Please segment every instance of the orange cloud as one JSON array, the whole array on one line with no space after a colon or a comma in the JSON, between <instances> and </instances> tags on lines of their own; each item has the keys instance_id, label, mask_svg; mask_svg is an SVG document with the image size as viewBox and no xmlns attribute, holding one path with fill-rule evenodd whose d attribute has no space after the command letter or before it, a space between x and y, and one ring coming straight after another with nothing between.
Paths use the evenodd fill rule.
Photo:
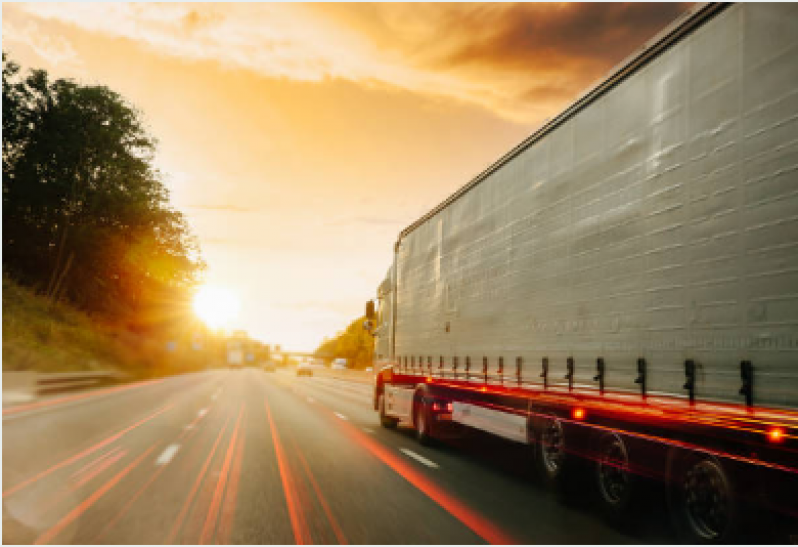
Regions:
<instances>
[{"instance_id":1,"label":"orange cloud","mask_svg":"<svg viewBox=\"0 0 798 547\"><path fill-rule=\"evenodd\" d=\"M83 29L144 43L162 55L217 62L224 66L249 70L271 78L318 82L328 79L343 79L369 86L387 85L418 93L447 97L478 105L520 121L536 122L576 94L686 9L686 4L196 4L67 4L34 3L18 5L30 15L40 18L57 20Z\"/></svg>"}]
</instances>

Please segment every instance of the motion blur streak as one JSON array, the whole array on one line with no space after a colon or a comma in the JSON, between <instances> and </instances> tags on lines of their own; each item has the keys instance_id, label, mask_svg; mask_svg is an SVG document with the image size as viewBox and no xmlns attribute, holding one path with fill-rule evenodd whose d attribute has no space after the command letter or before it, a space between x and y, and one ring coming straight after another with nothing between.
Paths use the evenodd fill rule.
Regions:
<instances>
[{"instance_id":1,"label":"motion blur streak","mask_svg":"<svg viewBox=\"0 0 798 547\"><path fill-rule=\"evenodd\" d=\"M331 420L340 426L353 440L369 450L372 454L439 505L487 542L491 544L514 544L519 543L500 530L488 521L445 492L439 487L430 481L405 461L374 440L359 431L356 427L345 421L336 419Z\"/></svg>"},{"instance_id":2,"label":"motion blur streak","mask_svg":"<svg viewBox=\"0 0 798 547\"><path fill-rule=\"evenodd\" d=\"M71 478L74 481L77 477L77 482L73 482L69 487L65 486L59 494L51 497L46 502L37 507L37 512L43 516L54 510L74 493L77 489L121 459L128 452L125 450L120 453L121 448L117 447L110 451L73 474ZM88 469L89 470L80 477L78 475ZM109 460L107 456L114 456Z\"/></svg>"},{"instance_id":3,"label":"motion blur streak","mask_svg":"<svg viewBox=\"0 0 798 547\"><path fill-rule=\"evenodd\" d=\"M73 491L87 483L121 459L127 454L127 450L123 450L110 458L106 459L79 479L72 487Z\"/></svg>"},{"instance_id":4,"label":"motion blur streak","mask_svg":"<svg viewBox=\"0 0 798 547\"><path fill-rule=\"evenodd\" d=\"M226 430L231 418L228 416L214 443L208 456L205 461L185 502L171 530L166 543L169 544L174 544L175 540L193 500L198 490L221 440L223 435Z\"/></svg>"},{"instance_id":5,"label":"motion blur streak","mask_svg":"<svg viewBox=\"0 0 798 547\"><path fill-rule=\"evenodd\" d=\"M158 443L155 443L126 467L97 490L88 498L71 511L55 525L36 539L35 544L43 544L48 543L53 539L66 527L90 508L123 478L141 462L147 455L151 453Z\"/></svg>"},{"instance_id":6,"label":"motion blur streak","mask_svg":"<svg viewBox=\"0 0 798 547\"><path fill-rule=\"evenodd\" d=\"M284 454L277 430L273 422L268 401L264 399L264 403L274 446L277 462L293 532L296 544L300 545L313 543L309 531L305 522L301 507L297 501L297 497L293 479Z\"/></svg>"},{"instance_id":7,"label":"motion blur streak","mask_svg":"<svg viewBox=\"0 0 798 547\"><path fill-rule=\"evenodd\" d=\"M217 535L217 544L231 544L230 537L232 529L236 506L238 493L238 488L241 471L244 450L246 442L246 435L242 435L238 443L236 450L227 491L221 513ZM247 431L247 413L244 417L243 431Z\"/></svg>"},{"instance_id":8,"label":"motion blur streak","mask_svg":"<svg viewBox=\"0 0 798 547\"><path fill-rule=\"evenodd\" d=\"M164 465L159 466L151 476L125 504L120 510L101 530L90 543L97 544L106 533L111 530L114 526L130 509L135 502L159 476L174 460L171 460ZM180 441L185 437L190 439L190 434L196 430L194 426L207 414L207 413L198 414L194 421L190 424L192 427L188 429L184 429L178 437L176 442Z\"/></svg>"},{"instance_id":9,"label":"motion blur streak","mask_svg":"<svg viewBox=\"0 0 798 547\"><path fill-rule=\"evenodd\" d=\"M122 508L105 526L90 543L96 544L100 543L100 539L118 522L118 520L128 512L130 508L142 494L155 480L168 465L159 466L151 476L127 502Z\"/></svg>"},{"instance_id":10,"label":"motion blur streak","mask_svg":"<svg viewBox=\"0 0 798 547\"><path fill-rule=\"evenodd\" d=\"M139 421L117 433L71 457L55 465L3 492L2 498L5 498L30 485L40 480L55 471L78 461L117 440L126 434L170 409L175 405L171 402L149 416Z\"/></svg>"},{"instance_id":11,"label":"motion blur streak","mask_svg":"<svg viewBox=\"0 0 798 547\"><path fill-rule=\"evenodd\" d=\"M91 469L91 468L110 456L114 455L121 450L121 447L117 446L85 465L77 471L72 474L73 479L78 477L86 471Z\"/></svg>"},{"instance_id":12,"label":"motion blur streak","mask_svg":"<svg viewBox=\"0 0 798 547\"><path fill-rule=\"evenodd\" d=\"M223 494L227 483L229 473L234 451L238 437L243 411L243 402L240 407L238 415L231 439L225 457L212 500L200 537L199 544L206 544L210 542L216 529L216 525Z\"/></svg>"},{"instance_id":13,"label":"motion blur streak","mask_svg":"<svg viewBox=\"0 0 798 547\"><path fill-rule=\"evenodd\" d=\"M338 542L343 545L348 543L337 521L333 515L331 510L307 463L305 458L292 441L293 446L305 473L308 478L317 497L323 509L332 528Z\"/></svg>"},{"instance_id":14,"label":"motion blur streak","mask_svg":"<svg viewBox=\"0 0 798 547\"><path fill-rule=\"evenodd\" d=\"M67 396L50 400L24 405L14 406L9 408L3 409L3 416L16 414L18 413L56 405L93 397L101 396L155 384L164 380L149 380L141 382L99 390L95 390L90 392L77 395Z\"/></svg>"}]
</instances>

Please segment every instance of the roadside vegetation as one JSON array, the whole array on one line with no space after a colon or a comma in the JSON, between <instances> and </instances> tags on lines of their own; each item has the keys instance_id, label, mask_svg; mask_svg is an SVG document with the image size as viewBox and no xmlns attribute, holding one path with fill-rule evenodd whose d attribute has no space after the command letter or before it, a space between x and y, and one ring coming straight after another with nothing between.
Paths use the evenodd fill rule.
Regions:
<instances>
[{"instance_id":1,"label":"roadside vegetation","mask_svg":"<svg viewBox=\"0 0 798 547\"><path fill-rule=\"evenodd\" d=\"M219 342L210 336L200 339L202 349L194 349L195 340L191 336L192 331L178 328L167 336L148 336L138 334L130 330L103 323L95 317L91 317L66 302L53 303L48 299L13 281L8 275L4 275L2 283L3 310L2 323L3 333L2 356L4 372L17 371L62 372L99 370L120 372L132 379L164 375L191 370L197 370L217 361L222 352Z\"/></svg>"},{"instance_id":2,"label":"roadside vegetation","mask_svg":"<svg viewBox=\"0 0 798 547\"><path fill-rule=\"evenodd\" d=\"M362 327L367 317L363 316L351 322L345 330L339 333L335 337L327 339L313 352L316 357L331 360L337 358L346 358L349 368L362 370L373 365L373 337Z\"/></svg>"},{"instance_id":3,"label":"roadside vegetation","mask_svg":"<svg viewBox=\"0 0 798 547\"><path fill-rule=\"evenodd\" d=\"M196 243L181 212L170 206L168 192L153 164L156 142L147 132L141 114L120 95L104 86L88 86L66 79L53 79L43 70L24 71L4 54L2 98L3 166L3 369L52 371L121 368L140 376L200 366L200 355L210 348L209 335L193 316L190 301L205 269Z\"/></svg>"}]
</instances>

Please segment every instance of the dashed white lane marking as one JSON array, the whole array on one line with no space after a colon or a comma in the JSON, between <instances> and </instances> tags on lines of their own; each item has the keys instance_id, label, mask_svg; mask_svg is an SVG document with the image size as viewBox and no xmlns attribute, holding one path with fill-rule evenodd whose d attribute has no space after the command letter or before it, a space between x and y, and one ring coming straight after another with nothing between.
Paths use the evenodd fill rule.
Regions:
<instances>
[{"instance_id":1,"label":"dashed white lane marking","mask_svg":"<svg viewBox=\"0 0 798 547\"><path fill-rule=\"evenodd\" d=\"M166 465L171 461L178 451L180 447L176 444L171 444L163 451L157 459L155 463L160 466Z\"/></svg>"},{"instance_id":2,"label":"dashed white lane marking","mask_svg":"<svg viewBox=\"0 0 798 547\"><path fill-rule=\"evenodd\" d=\"M439 468L438 464L416 453L409 449L405 448L400 448L400 451L406 455L412 458L429 467L434 468Z\"/></svg>"},{"instance_id":3,"label":"dashed white lane marking","mask_svg":"<svg viewBox=\"0 0 798 547\"><path fill-rule=\"evenodd\" d=\"M208 409L207 408L203 408L198 411L198 416L201 417L205 415L208 411Z\"/></svg>"},{"instance_id":4,"label":"dashed white lane marking","mask_svg":"<svg viewBox=\"0 0 798 547\"><path fill-rule=\"evenodd\" d=\"M343 420L348 421L348 418L344 415L340 413L336 412L333 413L339 418Z\"/></svg>"},{"instance_id":5,"label":"dashed white lane marking","mask_svg":"<svg viewBox=\"0 0 798 547\"><path fill-rule=\"evenodd\" d=\"M362 430L367 433L372 434L374 434L374 430L373 430L369 428L363 427Z\"/></svg>"},{"instance_id":6,"label":"dashed white lane marking","mask_svg":"<svg viewBox=\"0 0 798 547\"><path fill-rule=\"evenodd\" d=\"M184 430L192 430L196 427L192 424L189 424L184 427Z\"/></svg>"}]
</instances>

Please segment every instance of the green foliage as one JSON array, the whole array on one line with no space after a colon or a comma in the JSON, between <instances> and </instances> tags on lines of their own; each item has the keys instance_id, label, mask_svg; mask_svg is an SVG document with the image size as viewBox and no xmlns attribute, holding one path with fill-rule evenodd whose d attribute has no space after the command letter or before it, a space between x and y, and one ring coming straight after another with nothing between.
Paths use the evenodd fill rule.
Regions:
<instances>
[{"instance_id":1,"label":"green foliage","mask_svg":"<svg viewBox=\"0 0 798 547\"><path fill-rule=\"evenodd\" d=\"M373 336L362 327L367 317L363 316L350 323L346 330L340 333L334 338L325 340L314 353L317 357L328 359L347 358L350 368L363 369L373 365Z\"/></svg>"},{"instance_id":2,"label":"green foliage","mask_svg":"<svg viewBox=\"0 0 798 547\"><path fill-rule=\"evenodd\" d=\"M63 78L52 81L44 70L34 70L23 77L18 66L3 55L3 269L55 302L62 297L87 311L123 320L136 329L156 327L187 313L190 290L203 269L195 239L191 237L183 215L168 205L168 193L151 162L156 143L146 132L140 114L119 95L104 86L85 86Z\"/></svg>"},{"instance_id":3,"label":"green foliage","mask_svg":"<svg viewBox=\"0 0 798 547\"><path fill-rule=\"evenodd\" d=\"M3 330L2 358L4 371L62 372L96 370L117 370L139 378L149 377L200 369L210 365L220 365L223 341L205 332L202 349L198 352L191 346L193 330L177 329L167 334L176 342L175 350L170 352L163 337L144 336L128 330L102 323L64 302L54 304L45 297L34 293L3 275L2 286L3 313L2 318Z\"/></svg>"}]
</instances>

